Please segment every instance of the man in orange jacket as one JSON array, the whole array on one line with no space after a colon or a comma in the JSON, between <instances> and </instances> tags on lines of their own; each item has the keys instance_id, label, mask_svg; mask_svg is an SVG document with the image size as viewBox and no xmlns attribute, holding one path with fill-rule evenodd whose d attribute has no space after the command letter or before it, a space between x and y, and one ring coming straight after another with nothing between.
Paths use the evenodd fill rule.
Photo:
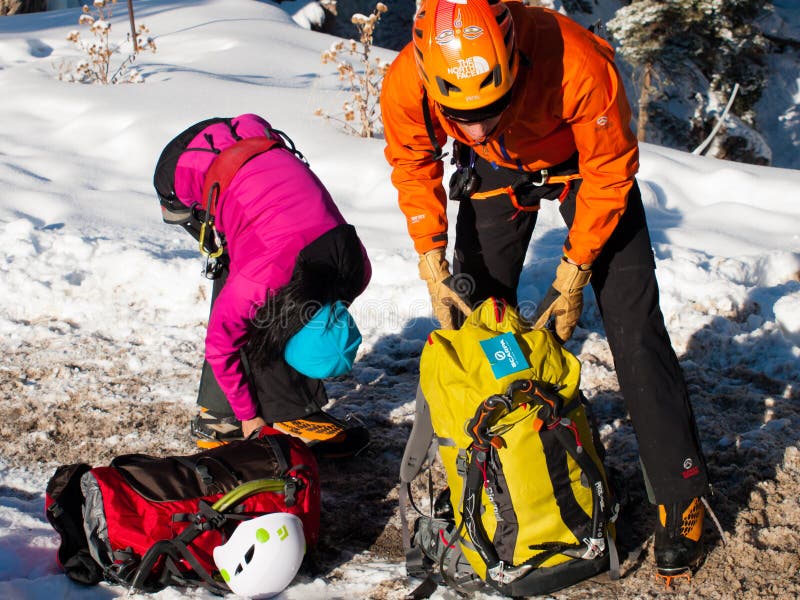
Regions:
<instances>
[{"instance_id":1,"label":"man in orange jacket","mask_svg":"<svg viewBox=\"0 0 800 600\"><path fill-rule=\"evenodd\" d=\"M654 549L658 573L667 578L687 574L702 560L703 495L708 489L707 473L682 372L669 339L660 309L653 254L635 174L638 168L638 146L629 126L630 110L609 44L565 17L547 9L497 0L424 0L415 18L411 42L398 54L384 80L381 103L387 145L385 153L419 260L420 275L427 283L435 315L445 329L457 325L453 307L465 308L463 294L456 293L445 253L448 240L442 158L447 136L454 138L453 156L457 168L449 181L449 198L459 201L453 272L469 284L468 303L474 305L493 295L516 305L519 280L541 200L560 200L560 212L569 228L552 286L538 308L534 326L544 327L552 318L556 335L565 342L572 334L582 310L583 288L591 281L603 321L622 390L636 433L650 499L659 509Z\"/></svg>"}]
</instances>

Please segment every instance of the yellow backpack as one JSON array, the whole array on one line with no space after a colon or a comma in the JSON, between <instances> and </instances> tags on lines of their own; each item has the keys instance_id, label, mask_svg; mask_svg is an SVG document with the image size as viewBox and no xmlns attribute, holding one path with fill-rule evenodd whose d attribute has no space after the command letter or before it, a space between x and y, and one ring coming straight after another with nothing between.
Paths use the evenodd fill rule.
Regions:
<instances>
[{"instance_id":1,"label":"yellow backpack","mask_svg":"<svg viewBox=\"0 0 800 600\"><path fill-rule=\"evenodd\" d=\"M610 525L617 515L580 391L580 362L546 330L530 330L513 309L491 298L471 314L459 330L433 331L421 354L417 414L401 467L401 514L409 575L430 578L438 562L441 577L458 589L466 580L473 586L478 579L510 597L546 594L610 569L614 578L619 568ZM410 484L423 466L432 438L438 443L438 453L446 472L450 501L431 499L431 512L418 518L411 533L406 521L405 506L410 498Z\"/></svg>"}]
</instances>

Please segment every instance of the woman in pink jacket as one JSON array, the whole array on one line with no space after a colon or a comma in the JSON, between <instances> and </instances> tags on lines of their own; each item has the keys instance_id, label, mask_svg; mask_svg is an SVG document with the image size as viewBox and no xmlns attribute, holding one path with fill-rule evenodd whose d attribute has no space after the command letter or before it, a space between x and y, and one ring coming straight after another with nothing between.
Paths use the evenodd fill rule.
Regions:
<instances>
[{"instance_id":1,"label":"woman in pink jacket","mask_svg":"<svg viewBox=\"0 0 800 600\"><path fill-rule=\"evenodd\" d=\"M212 233L223 254L219 257L206 342L205 362L198 399L201 409L191 428L203 448L245 435L266 424L305 439L324 455L352 455L369 442L365 427L352 427L320 410L328 400L321 379L350 371L361 337L347 307L365 288L371 275L370 261L352 226L347 224L325 188L298 153L260 117L249 114L229 119L208 119L186 130L169 143L159 159L154 180L166 222L181 224L197 238L206 215L211 214L204 233L207 247ZM277 144L238 163L229 184L212 198L209 211L203 189L212 164L219 172L222 160L230 170L230 149L250 138L276 139Z\"/></svg>"}]
</instances>

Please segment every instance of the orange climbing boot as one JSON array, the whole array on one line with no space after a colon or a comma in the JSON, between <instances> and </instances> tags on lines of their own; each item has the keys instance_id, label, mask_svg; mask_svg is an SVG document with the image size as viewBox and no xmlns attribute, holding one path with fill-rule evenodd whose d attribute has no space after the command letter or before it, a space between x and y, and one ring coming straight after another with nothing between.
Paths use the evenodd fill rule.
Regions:
<instances>
[{"instance_id":1,"label":"orange climbing boot","mask_svg":"<svg viewBox=\"0 0 800 600\"><path fill-rule=\"evenodd\" d=\"M318 458L345 458L353 456L362 451L369 443L369 432L364 426L352 419L340 420L325 412L319 411L297 419L273 423L272 427L282 432L302 439L311 449Z\"/></svg>"},{"instance_id":2,"label":"orange climbing boot","mask_svg":"<svg viewBox=\"0 0 800 600\"><path fill-rule=\"evenodd\" d=\"M696 497L690 500L666 505L658 505L658 522L656 527L654 548L657 576L664 579L668 588L674 579L683 579L690 580L693 571L701 563L704 553L702 537L705 508L700 497Z\"/></svg>"}]
</instances>

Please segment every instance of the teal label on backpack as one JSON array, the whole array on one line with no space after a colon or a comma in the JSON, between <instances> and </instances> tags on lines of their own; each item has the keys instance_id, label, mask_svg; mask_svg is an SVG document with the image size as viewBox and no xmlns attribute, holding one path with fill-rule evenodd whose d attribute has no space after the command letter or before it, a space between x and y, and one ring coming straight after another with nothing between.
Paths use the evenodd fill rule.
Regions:
<instances>
[{"instance_id":1,"label":"teal label on backpack","mask_svg":"<svg viewBox=\"0 0 800 600\"><path fill-rule=\"evenodd\" d=\"M481 347L491 366L494 377L498 380L508 375L531 368L512 331L499 336L486 340L480 342Z\"/></svg>"}]
</instances>

